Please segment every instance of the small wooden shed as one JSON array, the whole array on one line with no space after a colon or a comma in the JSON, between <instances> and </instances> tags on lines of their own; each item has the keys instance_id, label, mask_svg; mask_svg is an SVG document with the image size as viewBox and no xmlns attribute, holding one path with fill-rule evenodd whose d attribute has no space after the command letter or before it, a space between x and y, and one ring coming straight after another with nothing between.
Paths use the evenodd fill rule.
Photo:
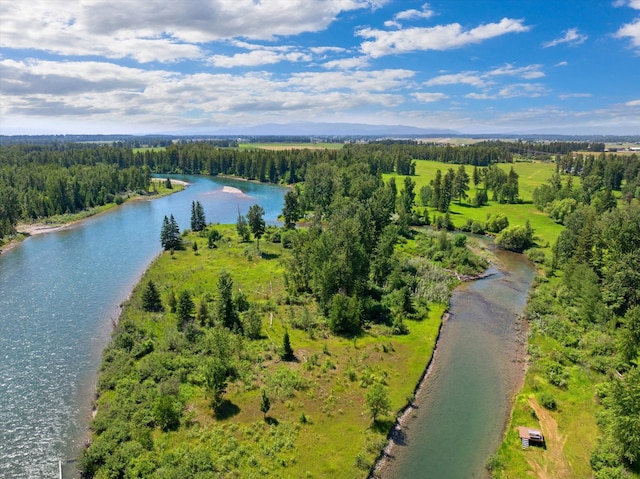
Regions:
<instances>
[{"instance_id":1,"label":"small wooden shed","mask_svg":"<svg viewBox=\"0 0 640 479\"><path fill-rule=\"evenodd\" d=\"M530 444L540 445L544 445L544 437L541 432L541 431L523 426L518 427L519 435L523 449L528 448Z\"/></svg>"}]
</instances>

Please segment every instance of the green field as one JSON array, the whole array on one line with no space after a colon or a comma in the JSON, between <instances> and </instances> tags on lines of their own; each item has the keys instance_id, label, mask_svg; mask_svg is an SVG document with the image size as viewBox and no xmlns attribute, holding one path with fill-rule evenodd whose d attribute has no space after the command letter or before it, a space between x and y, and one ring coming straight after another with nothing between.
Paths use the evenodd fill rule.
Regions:
<instances>
[{"instance_id":1,"label":"green field","mask_svg":"<svg viewBox=\"0 0 640 479\"><path fill-rule=\"evenodd\" d=\"M496 165L507 173L512 166L519 175L519 190L522 203L516 204L501 204L490 200L488 205L481 207L474 207L471 203L475 190L472 181L468 192L469 198L461 204L456 200L451 203L450 210L451 218L455 226L459 227L469 219L473 221L484 222L488 215L500 213L505 214L509 220L510 225L524 224L528 220L539 238L538 245L542 248L547 248L555 242L563 227L552 220L544 213L538 210L532 203L532 196L534 189L547 181L555 171L555 165L551 163L533 162L522 162ZM428 185L431 180L435 178L436 170L441 170L443 174L450 168L458 169L458 165L424 160L416 160L416 169L415 176L411 177L415 182L416 202L420 206L419 193L422 186ZM399 190L403 188L403 177L398 175L396 182ZM468 166L464 167L472 179L473 167ZM429 208L429 213L432 219L435 212L433 208ZM393 175L384 175L385 181Z\"/></svg>"},{"instance_id":2,"label":"green field","mask_svg":"<svg viewBox=\"0 0 640 479\"><path fill-rule=\"evenodd\" d=\"M147 151L154 151L152 152L165 151L167 147L161 146L157 146L159 147L142 147L132 148L132 150L134 154L139 153L143 153Z\"/></svg>"}]
</instances>

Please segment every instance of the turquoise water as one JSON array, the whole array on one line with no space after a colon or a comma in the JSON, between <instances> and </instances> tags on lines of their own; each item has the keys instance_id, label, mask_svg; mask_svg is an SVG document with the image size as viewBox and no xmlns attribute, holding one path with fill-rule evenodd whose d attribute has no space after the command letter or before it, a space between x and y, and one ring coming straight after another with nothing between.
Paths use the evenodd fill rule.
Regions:
<instances>
[{"instance_id":1,"label":"turquoise water","mask_svg":"<svg viewBox=\"0 0 640 479\"><path fill-rule=\"evenodd\" d=\"M481 280L465 284L455 292L451 299L450 318L443 326L432 366L421 394L417 396L415 409L392 451L393 457L384 469L382 478L405 478L464 479L489 477L484 467L487 457L497 449L509 415L511 400L521 376L522 366L515 358L522 358L523 346L520 325L516 320L525 306L528 292L534 273L528 261L521 255L497 251L500 264L497 274Z\"/></svg>"},{"instance_id":2,"label":"turquoise water","mask_svg":"<svg viewBox=\"0 0 640 479\"><path fill-rule=\"evenodd\" d=\"M113 210L89 219L74 228L29 238L12 250L0 255L0 478L43 478L58 477L58 461L75 457L83 442L90 414L95 378L102 350L108 341L112 326L119 313L119 307L152 260L160 251L159 233L164 215L173 214L182 230L190 226L191 202L197 199L202 203L208 222L235 223L239 207L244 214L252 204L258 203L264 208L266 222L274 223L283 206L284 188L235 180L194 177L178 177L193 182L186 190L161 199L128 202ZM243 190L243 195L225 193L221 190L225 184Z\"/></svg>"}]
</instances>

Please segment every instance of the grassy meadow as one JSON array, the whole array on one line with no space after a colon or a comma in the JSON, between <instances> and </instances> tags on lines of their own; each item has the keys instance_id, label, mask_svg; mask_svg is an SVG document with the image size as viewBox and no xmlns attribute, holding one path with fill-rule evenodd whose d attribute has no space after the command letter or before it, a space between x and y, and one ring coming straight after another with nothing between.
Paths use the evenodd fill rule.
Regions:
<instances>
[{"instance_id":1,"label":"grassy meadow","mask_svg":"<svg viewBox=\"0 0 640 479\"><path fill-rule=\"evenodd\" d=\"M215 416L206 397L204 387L196 377L181 385L180 393L188 413L188 425L172 432L155 432L154 441L165 454L179 455L181 448L213 450L234 466L234 477L292 477L360 478L365 476L384 444L397 412L406 405L433 352L445 305L432 305L427 318L406 321L410 334L395 337L388 326L375 325L353 339L334 336L320 323L314 300L302 297L294 304L286 304L282 259L289 253L280 244L262 240L260 244L261 256L257 254L255 242L241 243L234 226L216 226L224 237L214 249L207 248L207 239L192 233L183 238L187 247L181 251L162 253L148 270L124 307L121 320L131 320L158 344L170 343L177 326L176 314L167 313L147 313L142 310L141 295L149 279L155 282L165 303L169 291L189 291L197 304L215 297L219 273L224 269L232 276L234 291L241 290L261 313L263 338L251 341L246 339L233 347L243 359L239 379L229 383L221 411ZM390 411L373 423L366 405L367 385L381 378L389 389ZM296 360L282 361L279 355L285 330L289 333ZM261 390L266 390L272 400L266 421L260 409ZM115 393L108 390L98 401L98 409L107 408ZM299 329L303 319L317 325L312 329ZM191 246L195 241L199 245L196 253Z\"/></svg>"},{"instance_id":2,"label":"grassy meadow","mask_svg":"<svg viewBox=\"0 0 640 479\"><path fill-rule=\"evenodd\" d=\"M460 204L457 200L452 201L450 208L450 213L453 224L458 228L469 219L473 221L484 222L488 215L500 213L505 214L509 220L510 225L525 224L528 219L538 238L538 246L550 254L549 246L553 244L563 229L562 225L556 223L544 213L538 210L532 202L532 195L535 188L545 183L556 172L554 163L532 162L520 162L496 165L507 173L512 166L519 175L519 197L522 203L516 204L502 204L490 200L488 205L481 207L472 206L472 200L475 195L475 189L471 180L468 192L469 198ZM415 176L411 177L415 182L416 204L421 205L419 195L420 189L434 179L438 169L444 174L450 168L458 169L458 165L426 160L416 160L416 167ZM404 177L395 175L384 175L385 182L390 176L397 176L396 182L398 190L402 190ZM466 170L472 180L473 166L464 165ZM429 208L430 217L437 213L434 208ZM578 177L573 181L579 181Z\"/></svg>"}]
</instances>

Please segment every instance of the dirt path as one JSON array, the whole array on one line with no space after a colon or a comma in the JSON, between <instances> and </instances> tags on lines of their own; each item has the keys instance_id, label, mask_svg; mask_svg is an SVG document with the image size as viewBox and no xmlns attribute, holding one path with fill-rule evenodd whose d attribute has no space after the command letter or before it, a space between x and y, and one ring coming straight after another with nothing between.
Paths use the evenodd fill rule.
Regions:
<instances>
[{"instance_id":1,"label":"dirt path","mask_svg":"<svg viewBox=\"0 0 640 479\"><path fill-rule=\"evenodd\" d=\"M570 477L571 470L563 455L563 450L566 440L560 433L558 427L557 422L549 412L538 404L535 398L531 397L529 401L530 406L534 409L540 423L541 429L545 439L546 448L543 453L541 462L527 458L527 461L534 470L537 478L544 479L560 479Z\"/></svg>"}]
</instances>

